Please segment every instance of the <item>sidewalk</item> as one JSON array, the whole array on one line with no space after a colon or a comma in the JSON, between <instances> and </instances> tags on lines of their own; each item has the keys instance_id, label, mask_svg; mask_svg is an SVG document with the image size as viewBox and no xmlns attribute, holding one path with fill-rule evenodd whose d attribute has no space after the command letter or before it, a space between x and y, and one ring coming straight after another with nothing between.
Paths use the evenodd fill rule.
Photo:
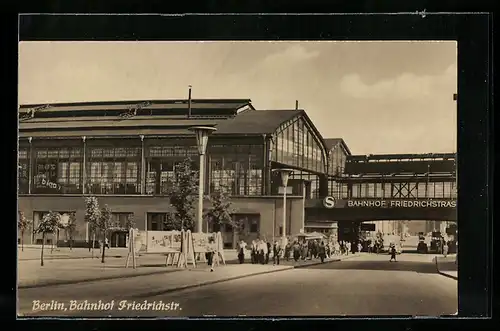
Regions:
<instances>
[{"instance_id":1,"label":"sidewalk","mask_svg":"<svg viewBox=\"0 0 500 331\"><path fill-rule=\"evenodd\" d=\"M438 273L442 275L453 279L458 280L458 266L455 262L456 254L451 254L453 255L449 255L445 258L444 256L436 256L433 260L436 264L436 266Z\"/></svg>"},{"instance_id":2,"label":"sidewalk","mask_svg":"<svg viewBox=\"0 0 500 331\"><path fill-rule=\"evenodd\" d=\"M206 263L200 262L195 269L191 268L186 274L187 269L181 269L171 266L165 267L165 255L141 255L137 261L137 268L133 269L130 262L129 268L125 268L126 258L107 258L103 265L98 258L78 259L54 259L45 261L45 266L41 267L39 260L26 260L18 262L18 288L25 288L42 287L55 285L72 284L102 280L126 278L156 274L163 274L183 271L181 275L187 275L208 269ZM296 262L284 262L278 266L272 266L272 261L267 265L253 265L246 259L245 264L239 265L237 260L228 258L232 256L226 256L226 265L218 268L217 273L222 275L226 273L225 269L231 270L227 276L236 274L238 278L247 275L254 275L259 273L263 270L267 272L272 272L321 264L319 260L309 260ZM338 261L359 256L359 254L355 254L326 260L325 263ZM222 278L226 280L230 280L231 278Z\"/></svg>"},{"instance_id":3,"label":"sidewalk","mask_svg":"<svg viewBox=\"0 0 500 331\"><path fill-rule=\"evenodd\" d=\"M44 246L44 260L63 259L73 259L92 258L92 252L87 249L89 248L74 248L71 250L68 248L54 248L51 253L51 246ZM29 247L25 246L23 251L19 246L18 251L18 261L39 260L40 262L41 246L36 246L34 245ZM128 252L128 248L112 248L106 251L106 257L126 257ZM94 256L100 256L100 249L94 249Z\"/></svg>"},{"instance_id":4,"label":"sidewalk","mask_svg":"<svg viewBox=\"0 0 500 331\"><path fill-rule=\"evenodd\" d=\"M92 259L92 252L87 249L89 248L74 248L71 250L68 248L54 248L52 252L50 246L45 246L44 251L44 261L59 259ZM18 250L18 261L30 261L35 260L40 261L41 250L41 246L31 245L29 247L25 245L24 250L19 247ZM106 249L105 258L126 258L128 252L128 248L112 248ZM237 258L237 253L233 250L224 250L225 258L228 260L232 260ZM94 249L94 258L102 256L99 248Z\"/></svg>"}]
</instances>

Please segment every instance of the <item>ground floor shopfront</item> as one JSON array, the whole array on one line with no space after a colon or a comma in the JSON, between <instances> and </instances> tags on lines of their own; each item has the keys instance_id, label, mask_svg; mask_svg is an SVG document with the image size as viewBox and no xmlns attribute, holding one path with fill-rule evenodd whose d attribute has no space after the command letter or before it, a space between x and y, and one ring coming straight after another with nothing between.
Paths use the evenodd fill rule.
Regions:
<instances>
[{"instance_id":1,"label":"ground floor shopfront","mask_svg":"<svg viewBox=\"0 0 500 331\"><path fill-rule=\"evenodd\" d=\"M226 248L233 248L240 239L248 242L259 237L271 240L282 235L283 213L283 197L277 196L269 196L267 197L236 197L232 199L233 216L242 224L241 230L235 231L228 226L221 228ZM54 211L63 214L75 213L76 219L76 228L73 235L73 240L87 241L90 239L87 225L85 221L85 201L83 195L60 195L56 196L40 195L19 196L19 211L32 221L34 226L26 230L23 236L24 244L42 244L42 236L33 232L33 228L37 227L40 221L47 212ZM164 230L164 224L167 213L172 210L167 197L129 196L104 196L97 196L100 206L108 205L111 209L114 223L125 227L126 219L133 215L136 226L139 230ZM286 206L286 235L295 235L303 229L304 205L303 197L288 196ZM108 240L111 247L124 247L126 243L126 233L119 229L111 229ZM47 236L45 243L50 244L56 241L56 234ZM59 232L59 240L69 239L65 231ZM203 231L212 231L213 227L205 222ZM204 205L205 209L211 207L208 201Z\"/></svg>"}]
</instances>

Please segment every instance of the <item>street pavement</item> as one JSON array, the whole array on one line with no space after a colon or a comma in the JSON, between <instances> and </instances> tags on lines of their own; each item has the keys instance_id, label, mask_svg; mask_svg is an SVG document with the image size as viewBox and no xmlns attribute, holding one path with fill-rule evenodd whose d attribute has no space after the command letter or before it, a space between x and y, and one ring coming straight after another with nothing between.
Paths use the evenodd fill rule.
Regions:
<instances>
[{"instance_id":1,"label":"street pavement","mask_svg":"<svg viewBox=\"0 0 500 331\"><path fill-rule=\"evenodd\" d=\"M453 255L448 255L447 257L441 256L436 256L434 261L435 261L439 273L445 276L458 280L458 267L457 263L455 263L456 258L456 254L451 254Z\"/></svg>"},{"instance_id":2,"label":"street pavement","mask_svg":"<svg viewBox=\"0 0 500 331\"><path fill-rule=\"evenodd\" d=\"M248 274L249 270L268 272L275 268L288 268L269 265L229 265L217 268L213 273L203 267L195 270L111 280L37 288L19 289L18 310L23 316L136 317L235 316L294 316L391 315L430 316L451 315L457 312L457 281L438 274L433 256L413 254L398 255L398 262L389 262L389 255L362 254L342 261L304 267L231 280L237 274ZM176 290L181 284L206 282L212 280L227 280L215 284ZM65 304L53 310L40 311L38 303L50 303L57 300L52 305ZM85 307L85 300L96 305ZM112 304L114 309L107 310Z\"/></svg>"}]
</instances>

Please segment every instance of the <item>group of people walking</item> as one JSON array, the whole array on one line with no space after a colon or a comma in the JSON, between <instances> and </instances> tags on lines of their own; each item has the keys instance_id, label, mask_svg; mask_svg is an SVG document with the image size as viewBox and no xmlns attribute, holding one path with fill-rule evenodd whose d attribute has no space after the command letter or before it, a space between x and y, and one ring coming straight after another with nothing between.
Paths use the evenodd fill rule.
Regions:
<instances>
[{"instance_id":1,"label":"group of people walking","mask_svg":"<svg viewBox=\"0 0 500 331\"><path fill-rule=\"evenodd\" d=\"M324 260L333 256L347 255L352 251L352 243L345 241L322 240L318 239L309 240L303 239L301 240L297 239L287 243L284 248L279 241L272 242L261 239L255 239L248 245L244 240L240 241L237 248L239 264L244 264L246 252L250 250L250 259L252 264L268 264L272 255L273 264L280 264L280 259L283 258L287 261L293 259L296 263L300 260L305 260L320 259L322 263ZM356 247L358 251L362 251L362 246L360 242Z\"/></svg>"}]
</instances>

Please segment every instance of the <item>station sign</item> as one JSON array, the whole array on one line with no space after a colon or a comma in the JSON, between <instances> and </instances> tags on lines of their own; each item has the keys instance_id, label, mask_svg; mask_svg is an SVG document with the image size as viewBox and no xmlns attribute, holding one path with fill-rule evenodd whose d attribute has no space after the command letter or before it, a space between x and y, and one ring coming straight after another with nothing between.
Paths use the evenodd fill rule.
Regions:
<instances>
[{"instance_id":1,"label":"station sign","mask_svg":"<svg viewBox=\"0 0 500 331\"><path fill-rule=\"evenodd\" d=\"M346 199L338 200L333 197L329 196L323 199L323 206L328 209L337 208L457 208L456 200L444 199Z\"/></svg>"}]
</instances>

